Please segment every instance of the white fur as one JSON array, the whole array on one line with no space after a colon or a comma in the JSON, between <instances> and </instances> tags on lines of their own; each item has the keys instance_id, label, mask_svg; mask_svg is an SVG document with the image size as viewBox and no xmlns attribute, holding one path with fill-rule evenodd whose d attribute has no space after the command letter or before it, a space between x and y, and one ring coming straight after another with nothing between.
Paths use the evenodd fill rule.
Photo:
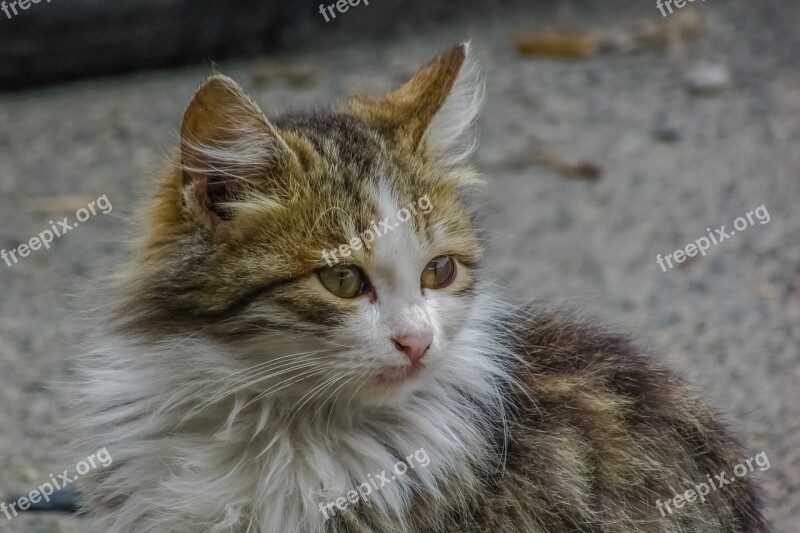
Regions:
<instances>
[{"instance_id":1,"label":"white fur","mask_svg":"<svg viewBox=\"0 0 800 533\"><path fill-rule=\"evenodd\" d=\"M185 338L148 339L105 336L84 360L80 377L85 448L107 447L114 460L110 477L96 477L87 491L91 502L98 498L124 498L124 505L99 519L99 530L111 533L189 531L281 533L325 531L326 524L318 504L335 499L423 447L430 459L428 468L418 468L369 496L373 511L405 528L412 491L420 488L428 500L442 499L441 487L449 481L459 486L465 499L478 488L472 465L488 465L490 427L503 417L499 385L507 380L503 348L488 331L490 303L478 300L470 305L441 291L419 292L419 275L426 263L437 254L436 243L422 244L409 220L374 240L370 276L379 296L375 303L363 298L361 312L324 342L292 333L273 333L257 341L235 346L217 344L199 334ZM384 369L401 367L409 363L391 340L394 335L432 331L433 339L422 374L396 391L384 391L365 379ZM384 180L375 193L380 216L394 222L401 205ZM319 383L332 385L310 395L308 385L296 379L320 374ZM466 503L449 501L454 507Z\"/></svg>"},{"instance_id":2,"label":"white fur","mask_svg":"<svg viewBox=\"0 0 800 533\"><path fill-rule=\"evenodd\" d=\"M451 91L444 104L436 115L424 137L427 148L446 166L455 166L467 160L477 147L478 140L477 121L484 103L485 85L477 63L472 57L470 44L466 43L466 57Z\"/></svg>"},{"instance_id":3,"label":"white fur","mask_svg":"<svg viewBox=\"0 0 800 533\"><path fill-rule=\"evenodd\" d=\"M265 118L263 124L255 124L245 123L230 127L225 130L228 138L215 140L213 144L195 139L188 133L181 138L181 161L176 162L184 171L202 175L226 176L233 180L241 180L248 182L257 177L277 161L281 153L291 153L279 135L270 130Z\"/></svg>"}]
</instances>

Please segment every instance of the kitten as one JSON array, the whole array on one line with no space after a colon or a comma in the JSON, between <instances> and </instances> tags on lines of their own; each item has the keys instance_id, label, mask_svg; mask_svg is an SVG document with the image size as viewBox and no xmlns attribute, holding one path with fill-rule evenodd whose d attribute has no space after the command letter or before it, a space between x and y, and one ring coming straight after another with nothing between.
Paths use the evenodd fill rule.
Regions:
<instances>
[{"instance_id":1,"label":"kitten","mask_svg":"<svg viewBox=\"0 0 800 533\"><path fill-rule=\"evenodd\" d=\"M474 125L482 100L482 86L465 43L437 57L400 88L381 98L359 97L330 112L268 119L235 82L217 74L200 88L186 110L181 130L180 156L166 169L135 258L116 286L115 311L104 318L93 350L80 361L78 416L83 451L106 445L114 464L84 478L84 500L102 532L495 532L768 532L756 487L747 476L678 509L658 506L748 457L693 391L619 335L532 307L510 305L494 295L481 275L482 244L474 226L467 192L479 179L468 158L475 145Z\"/></svg>"}]
</instances>

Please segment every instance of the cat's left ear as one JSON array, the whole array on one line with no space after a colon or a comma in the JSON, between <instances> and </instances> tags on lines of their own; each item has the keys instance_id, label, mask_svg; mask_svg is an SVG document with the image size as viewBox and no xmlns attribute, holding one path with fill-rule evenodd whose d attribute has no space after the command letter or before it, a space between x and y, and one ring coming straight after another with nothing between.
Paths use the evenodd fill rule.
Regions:
<instances>
[{"instance_id":1,"label":"cat's left ear","mask_svg":"<svg viewBox=\"0 0 800 533\"><path fill-rule=\"evenodd\" d=\"M463 43L438 56L422 68L404 85L380 99L359 97L352 100L348 105L348 110L402 145L414 151L420 151L446 165L451 166L464 162L475 149L477 140L476 122L483 103L484 85L478 69L470 55L470 43Z\"/></svg>"}]
</instances>

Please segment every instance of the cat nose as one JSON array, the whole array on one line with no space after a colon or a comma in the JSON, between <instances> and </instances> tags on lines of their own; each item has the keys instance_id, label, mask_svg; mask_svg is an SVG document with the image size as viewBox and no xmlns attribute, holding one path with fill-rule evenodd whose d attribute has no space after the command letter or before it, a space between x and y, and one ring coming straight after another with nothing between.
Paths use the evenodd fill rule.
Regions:
<instances>
[{"instance_id":1,"label":"cat nose","mask_svg":"<svg viewBox=\"0 0 800 533\"><path fill-rule=\"evenodd\" d=\"M396 348L405 353L412 363L417 363L425 354L429 348L432 342L432 333L423 333L425 334L403 335L399 336L392 339Z\"/></svg>"}]
</instances>

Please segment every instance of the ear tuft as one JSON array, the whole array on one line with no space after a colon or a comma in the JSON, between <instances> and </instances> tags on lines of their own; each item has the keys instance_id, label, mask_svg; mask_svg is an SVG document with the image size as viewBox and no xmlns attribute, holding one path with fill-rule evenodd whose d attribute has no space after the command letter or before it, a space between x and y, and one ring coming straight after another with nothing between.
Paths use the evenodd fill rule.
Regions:
<instances>
[{"instance_id":1,"label":"ear tuft","mask_svg":"<svg viewBox=\"0 0 800 533\"><path fill-rule=\"evenodd\" d=\"M470 42L462 44L464 59L448 96L444 103L435 116L423 139L426 150L443 163L449 166L457 165L469 158L477 147L478 137L477 122L483 105L485 94L485 84L478 65L470 53Z\"/></svg>"},{"instance_id":2,"label":"ear tuft","mask_svg":"<svg viewBox=\"0 0 800 533\"><path fill-rule=\"evenodd\" d=\"M483 103L484 85L477 66L470 56L470 43L463 43L437 56L424 66L407 82L381 99L357 98L349 104L348 111L365 121L406 148L435 158L441 163L448 166L459 164L473 152L476 144L475 123Z\"/></svg>"},{"instance_id":3,"label":"ear tuft","mask_svg":"<svg viewBox=\"0 0 800 533\"><path fill-rule=\"evenodd\" d=\"M211 219L213 225L233 219L232 204L243 195L244 191L258 188L259 184L278 172L283 159L293 153L256 104L234 80L221 75L214 75L201 86L186 109L181 129L181 167L184 185L188 193L187 198L201 208Z\"/></svg>"}]
</instances>

